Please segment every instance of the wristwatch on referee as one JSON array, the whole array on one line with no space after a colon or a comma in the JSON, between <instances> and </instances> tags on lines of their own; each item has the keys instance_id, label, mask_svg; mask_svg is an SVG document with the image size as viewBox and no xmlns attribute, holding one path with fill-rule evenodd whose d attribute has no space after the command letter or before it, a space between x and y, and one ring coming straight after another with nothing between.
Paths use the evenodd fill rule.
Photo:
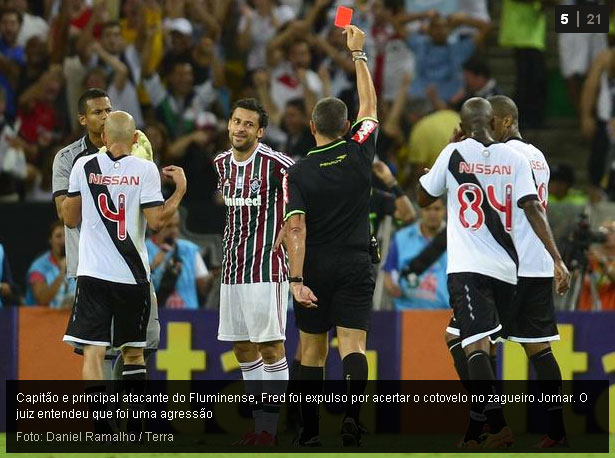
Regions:
<instances>
[{"instance_id":1,"label":"wristwatch on referee","mask_svg":"<svg viewBox=\"0 0 615 458\"><path fill-rule=\"evenodd\" d=\"M289 283L303 283L303 278L302 276L292 277L292 276L288 278Z\"/></svg>"},{"instance_id":2,"label":"wristwatch on referee","mask_svg":"<svg viewBox=\"0 0 615 458\"><path fill-rule=\"evenodd\" d=\"M351 50L351 54L353 62L355 62L359 60L364 60L362 61L367 62L367 54L362 50Z\"/></svg>"}]
</instances>

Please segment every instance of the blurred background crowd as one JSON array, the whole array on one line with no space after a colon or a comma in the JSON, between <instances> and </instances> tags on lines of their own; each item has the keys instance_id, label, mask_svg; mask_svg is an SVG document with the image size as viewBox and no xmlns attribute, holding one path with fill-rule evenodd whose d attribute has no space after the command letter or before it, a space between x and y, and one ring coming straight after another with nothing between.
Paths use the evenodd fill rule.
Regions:
<instances>
[{"instance_id":1,"label":"blurred background crowd","mask_svg":"<svg viewBox=\"0 0 615 458\"><path fill-rule=\"evenodd\" d=\"M172 223L147 241L154 281L163 305L175 308L216 308L224 209L218 197L213 157L229 147L226 125L231 104L240 97L257 97L267 109L271 118L264 142L298 160L315 145L309 129L310 112L318 99L330 95L346 101L352 117L357 105L354 69L341 29L332 26L337 5L354 7L353 23L367 32L366 49L379 101L378 157L412 199L418 177L430 167L459 122L458 108L470 97L503 94L513 97L519 108L523 136L543 150L552 168L548 215L570 265L579 272L576 290L559 307L594 310L615 309L615 47L615 34L554 34L554 5L605 3L598 0L45 0L0 0L0 303L70 306L75 284L65 277L63 229L52 217L51 166L57 151L83 134L77 119L77 98L86 88L105 88L115 108L129 112L151 141L157 164L184 166L189 184L183 207ZM417 221L385 219L374 228L381 242L383 259L375 301L376 308L447 308L445 253L419 275L409 276L402 270L445 226L445 207L438 202ZM382 173L375 175L374 186L386 190Z\"/></svg>"}]
</instances>

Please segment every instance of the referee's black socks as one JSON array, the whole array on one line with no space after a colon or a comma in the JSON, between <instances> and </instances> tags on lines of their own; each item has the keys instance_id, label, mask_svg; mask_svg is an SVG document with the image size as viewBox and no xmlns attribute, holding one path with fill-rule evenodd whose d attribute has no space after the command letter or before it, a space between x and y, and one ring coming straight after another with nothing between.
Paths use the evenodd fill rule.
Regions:
<instances>
[{"instance_id":1,"label":"referee's black socks","mask_svg":"<svg viewBox=\"0 0 615 458\"><path fill-rule=\"evenodd\" d=\"M553 355L551 348L549 347L531 356L530 360L535 371L542 392L550 395L561 394L562 386L562 380L559 366ZM566 435L563 419L563 407L561 402L553 402L546 404L548 415L548 436L553 440L558 441Z\"/></svg>"},{"instance_id":2,"label":"referee's black socks","mask_svg":"<svg viewBox=\"0 0 615 458\"><path fill-rule=\"evenodd\" d=\"M368 365L366 356L362 353L355 352L347 355L343 360L343 371L347 386L348 402L346 408L346 417L353 418L358 425L361 403L351 401L353 395L363 395L367 384L368 372Z\"/></svg>"},{"instance_id":3,"label":"referee's black socks","mask_svg":"<svg viewBox=\"0 0 615 458\"><path fill-rule=\"evenodd\" d=\"M124 364L122 373L126 394L131 395L141 396L145 393L146 369L146 365L140 365ZM142 432L142 419L143 403L136 400L132 400L127 403L128 413L128 418L126 428L127 432Z\"/></svg>"},{"instance_id":4,"label":"referee's black socks","mask_svg":"<svg viewBox=\"0 0 615 458\"><path fill-rule=\"evenodd\" d=\"M301 365L300 369L301 387L301 392L305 400L306 394L313 395L318 395L322 394L324 386L324 367L305 366ZM302 439L308 439L319 435L319 403L309 402L301 402L301 413L303 428Z\"/></svg>"}]
</instances>

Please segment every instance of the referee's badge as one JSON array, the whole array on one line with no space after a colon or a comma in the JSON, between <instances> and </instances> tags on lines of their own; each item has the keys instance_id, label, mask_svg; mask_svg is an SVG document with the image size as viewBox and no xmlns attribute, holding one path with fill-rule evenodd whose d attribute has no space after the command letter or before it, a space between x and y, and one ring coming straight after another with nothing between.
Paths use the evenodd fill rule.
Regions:
<instances>
[{"instance_id":1,"label":"referee's badge","mask_svg":"<svg viewBox=\"0 0 615 458\"><path fill-rule=\"evenodd\" d=\"M259 178L255 177L250 180L250 185L249 183L251 194L255 194L259 192L261 187L261 179Z\"/></svg>"}]
</instances>

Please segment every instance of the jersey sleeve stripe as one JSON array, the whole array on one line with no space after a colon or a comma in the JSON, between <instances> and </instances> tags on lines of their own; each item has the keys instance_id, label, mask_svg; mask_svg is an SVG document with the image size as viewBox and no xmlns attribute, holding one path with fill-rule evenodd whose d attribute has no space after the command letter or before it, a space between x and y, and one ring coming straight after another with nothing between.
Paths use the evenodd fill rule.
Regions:
<instances>
[{"instance_id":1,"label":"jersey sleeve stripe","mask_svg":"<svg viewBox=\"0 0 615 458\"><path fill-rule=\"evenodd\" d=\"M285 167L289 167L295 163L292 159L280 152L275 151L265 145L263 145L260 152L264 155L271 158L276 160L281 163Z\"/></svg>"},{"instance_id":2,"label":"jersey sleeve stripe","mask_svg":"<svg viewBox=\"0 0 615 458\"><path fill-rule=\"evenodd\" d=\"M155 207L164 205L164 201L154 201L150 202L142 203L140 206L142 209Z\"/></svg>"},{"instance_id":3,"label":"jersey sleeve stripe","mask_svg":"<svg viewBox=\"0 0 615 458\"><path fill-rule=\"evenodd\" d=\"M301 210L294 210L290 212L286 214L286 215L284 218L285 221L289 219L292 216L296 214L305 214L305 212Z\"/></svg>"},{"instance_id":4,"label":"jersey sleeve stripe","mask_svg":"<svg viewBox=\"0 0 615 458\"><path fill-rule=\"evenodd\" d=\"M54 193L53 191L53 195L52 195L54 199L59 196L63 195L67 195L68 194L68 190L67 189L63 189L61 190L56 190Z\"/></svg>"},{"instance_id":5,"label":"jersey sleeve stripe","mask_svg":"<svg viewBox=\"0 0 615 458\"><path fill-rule=\"evenodd\" d=\"M81 192L79 191L69 192L67 191L66 193L67 197L76 197L81 195Z\"/></svg>"},{"instance_id":6,"label":"jersey sleeve stripe","mask_svg":"<svg viewBox=\"0 0 615 458\"><path fill-rule=\"evenodd\" d=\"M229 151L226 151L217 155L214 159L214 162L221 160L226 157L230 154L231 154L232 150L227 150Z\"/></svg>"}]
</instances>

